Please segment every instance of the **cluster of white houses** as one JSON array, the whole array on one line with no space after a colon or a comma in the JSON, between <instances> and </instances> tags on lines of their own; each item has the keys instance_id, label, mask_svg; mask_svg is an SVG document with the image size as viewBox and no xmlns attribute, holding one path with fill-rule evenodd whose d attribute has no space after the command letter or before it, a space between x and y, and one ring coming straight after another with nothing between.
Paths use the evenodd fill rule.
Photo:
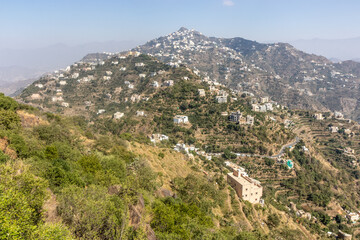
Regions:
<instances>
[{"instance_id":1,"label":"cluster of white houses","mask_svg":"<svg viewBox=\"0 0 360 240\"><path fill-rule=\"evenodd\" d=\"M228 173L227 176L227 182L233 187L239 198L240 198L254 204L255 203L263 203L263 200L261 199L263 191L263 187L262 187L260 182L259 181L249 177L244 168L240 167L233 163L229 162L225 162L225 164L229 167L230 167L233 172Z\"/></svg>"},{"instance_id":2,"label":"cluster of white houses","mask_svg":"<svg viewBox=\"0 0 360 240\"><path fill-rule=\"evenodd\" d=\"M82 61L77 62L72 65L60 70L55 71L42 77L42 79L33 86L37 87L40 90L39 93L34 93L28 98L32 100L37 100L45 98L42 93L51 90L55 92L55 96L51 97L52 102L57 103L64 107L70 107L69 103L64 102L63 95L61 89L56 87L61 87L67 85L69 80L75 80L79 83L87 82L95 80L95 76L88 73L87 72L95 70L99 65L104 65L105 63L104 59L107 58L116 57L119 59L124 59L129 56L133 56L137 57L140 56L140 52L134 52L130 51L126 53L103 53L105 57L103 59L100 58L95 58L89 59ZM112 71L105 71L103 75L97 78L105 80L110 80L113 73ZM125 83L130 90L135 86L129 82ZM135 63L135 67L141 67L146 65L141 62L139 63ZM111 64L114 65L118 65L120 61L112 61ZM120 67L119 71L125 71L127 67ZM144 74L140 74L139 77L145 77Z\"/></svg>"},{"instance_id":3,"label":"cluster of white houses","mask_svg":"<svg viewBox=\"0 0 360 240\"><path fill-rule=\"evenodd\" d=\"M212 159L212 155L207 153L204 151L200 151L200 149L195 147L194 145L189 145L182 143L177 143L174 147L173 149L176 151L185 153L186 154L191 157L193 157L193 154L192 156L191 152L195 152L197 155L205 157L207 160L211 160Z\"/></svg>"}]
</instances>

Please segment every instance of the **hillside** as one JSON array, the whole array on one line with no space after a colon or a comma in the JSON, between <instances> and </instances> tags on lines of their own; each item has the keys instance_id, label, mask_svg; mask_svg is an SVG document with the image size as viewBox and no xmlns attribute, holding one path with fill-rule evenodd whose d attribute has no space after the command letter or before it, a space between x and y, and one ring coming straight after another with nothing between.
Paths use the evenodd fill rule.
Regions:
<instances>
[{"instance_id":1,"label":"hillside","mask_svg":"<svg viewBox=\"0 0 360 240\"><path fill-rule=\"evenodd\" d=\"M20 97L23 102L31 104L44 110L67 115L77 115L86 116L97 128L117 134L129 132L139 135L148 136L154 133L162 133L170 136L170 141L175 144L179 141L189 144L197 144L209 152L220 152L227 148L237 152L267 154L271 155L280 149L280 146L292 140L294 136L286 129L270 120L262 113L252 112L251 99L220 85L213 86L211 82L202 82L200 77L184 66L180 67L170 67L147 55L131 56L114 56L98 65L91 67L92 63L84 63L73 65L69 71L55 76L43 77L24 90ZM254 117L252 127L245 123L242 127L228 121L228 114L240 110L244 116ZM191 124L179 126L173 123L173 118L177 115L188 115ZM279 118L282 113L281 107L274 103L268 103L271 107L275 106L273 117ZM226 103L218 104L217 96L225 96ZM205 96L200 96L197 89L203 89ZM121 121L117 121L115 112L121 115Z\"/></svg>"},{"instance_id":2,"label":"hillside","mask_svg":"<svg viewBox=\"0 0 360 240\"><path fill-rule=\"evenodd\" d=\"M359 121L359 64L352 61L336 64L323 57L305 53L296 49L290 45L285 43L263 44L241 38L234 38L228 39L205 36L197 31L181 28L180 30L163 37L152 40L145 44L134 49L143 53L147 53L173 65L185 64L197 70L206 77L224 84L234 89L249 92L259 96L267 95L277 102L292 108L339 111L344 113L349 118Z\"/></svg>"},{"instance_id":3,"label":"hillside","mask_svg":"<svg viewBox=\"0 0 360 240\"><path fill-rule=\"evenodd\" d=\"M135 52L104 56L93 56L87 61L76 63L65 70L43 77L24 90L18 100L41 109L40 113L31 109L30 113L16 112L23 119L34 119L30 122L24 121L19 131L29 146L37 146L36 151L25 156L23 161L34 169L32 173L45 179L53 193L65 203L75 201L71 195L65 199L62 191L78 192L77 188L92 185L102 189L100 193L116 191L122 199L134 199L129 202L119 202L123 208L119 216L131 219L121 226L121 233L128 238L137 239L145 235L149 238L155 234L158 239L178 238L187 239L277 239L325 239L328 231L336 233L340 230L359 236L359 225L348 222L345 217L350 212L359 212L359 124L335 117L329 112L322 113L325 119L315 120L313 111L289 110L265 97L257 98L243 92L229 89L225 85L206 79L199 73L183 65L175 66L163 63L153 57ZM265 204L252 204L237 197L236 193L226 182L226 173L231 171L224 161L230 161L244 168L250 176L259 180L263 186ZM92 223L82 222L78 223L59 208L55 213L75 236L89 238L77 229ZM45 160L49 150L65 152L56 156L56 170L48 175L50 165ZM127 170L126 177L121 173L124 166L117 167L118 161L107 163L113 157L123 160ZM165 135L168 139L162 141L154 137L155 144L148 139L154 134ZM188 117L188 122L177 124L174 119L178 115ZM65 143L77 151L71 156L62 148ZM84 160L89 162L82 164L82 160L70 161L94 154L98 157ZM105 177L110 169L121 169L113 176ZM146 169L148 177L143 181L139 169ZM286 162L290 158L294 164L293 168L286 167ZM104 236L101 229L88 233ZM174 216L182 225L178 229L173 221ZM49 111L67 116L61 117L41 111ZM192 227L185 221L188 217L194 221ZM328 130L333 126L339 127L333 134ZM25 150L14 147L18 155ZM85 191L81 196L85 199L90 198ZM135 200L140 192L144 200ZM10 139L12 130L3 135ZM195 211L197 215L185 215ZM92 186L89 191L95 191Z\"/></svg>"}]
</instances>

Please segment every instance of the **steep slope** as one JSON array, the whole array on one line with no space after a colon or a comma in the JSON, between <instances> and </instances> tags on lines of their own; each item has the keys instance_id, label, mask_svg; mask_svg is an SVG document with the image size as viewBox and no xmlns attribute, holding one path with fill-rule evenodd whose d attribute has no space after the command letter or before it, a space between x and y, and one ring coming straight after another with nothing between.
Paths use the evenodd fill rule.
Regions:
<instances>
[{"instance_id":1,"label":"steep slope","mask_svg":"<svg viewBox=\"0 0 360 240\"><path fill-rule=\"evenodd\" d=\"M304 53L285 43L263 44L240 38L227 39L211 37L207 37L196 31L183 28L167 36L152 40L145 44L136 48L137 51L151 54L166 62L176 65L185 64L200 71L204 76L218 81L238 90L250 92L258 96L269 95L272 99L290 107L295 108L341 111L348 117L358 120L359 72L358 65L351 61L344 64L335 64L323 57ZM350 109L347 105L350 100L353 104Z\"/></svg>"}]
</instances>

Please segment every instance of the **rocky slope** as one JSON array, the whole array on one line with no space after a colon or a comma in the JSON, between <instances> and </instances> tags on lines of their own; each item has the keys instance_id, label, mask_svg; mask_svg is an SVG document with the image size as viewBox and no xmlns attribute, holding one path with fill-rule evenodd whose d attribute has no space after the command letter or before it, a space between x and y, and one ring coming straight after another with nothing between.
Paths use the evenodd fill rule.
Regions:
<instances>
[{"instance_id":1,"label":"rocky slope","mask_svg":"<svg viewBox=\"0 0 360 240\"><path fill-rule=\"evenodd\" d=\"M145 44L134 49L135 50L153 55L160 59L173 65L184 64L198 70L207 78L218 81L238 90L251 92L256 95L269 95L272 99L290 107L295 108L341 111L348 117L359 121L359 64L351 61L335 64L323 57L305 53L296 49L290 45L285 43L263 44L241 38L226 39L222 38L208 37L196 31L182 28L180 30L163 37L152 40Z\"/></svg>"}]
</instances>

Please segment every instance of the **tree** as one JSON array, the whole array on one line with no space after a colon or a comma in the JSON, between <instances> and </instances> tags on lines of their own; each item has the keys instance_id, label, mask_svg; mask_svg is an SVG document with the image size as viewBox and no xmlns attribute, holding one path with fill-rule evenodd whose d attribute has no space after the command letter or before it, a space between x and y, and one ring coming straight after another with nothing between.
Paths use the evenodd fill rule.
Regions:
<instances>
[{"instance_id":1,"label":"tree","mask_svg":"<svg viewBox=\"0 0 360 240\"><path fill-rule=\"evenodd\" d=\"M58 197L59 204L58 211L65 224L71 226L76 237L82 239L120 239L122 222L123 220L125 206L122 200L118 197L107 194L107 188L91 185L88 188L83 188L72 186L63 189Z\"/></svg>"},{"instance_id":2,"label":"tree","mask_svg":"<svg viewBox=\"0 0 360 240\"><path fill-rule=\"evenodd\" d=\"M275 160L274 159L266 158L265 159L265 164L270 167L274 165L275 164Z\"/></svg>"},{"instance_id":3,"label":"tree","mask_svg":"<svg viewBox=\"0 0 360 240\"><path fill-rule=\"evenodd\" d=\"M277 214L273 213L275 214L270 214L267 219L267 223L270 228L275 228L279 226L280 224L280 219Z\"/></svg>"},{"instance_id":4,"label":"tree","mask_svg":"<svg viewBox=\"0 0 360 240\"><path fill-rule=\"evenodd\" d=\"M17 128L20 124L20 119L16 112L8 110L0 109L0 128L2 127L7 130Z\"/></svg>"}]
</instances>

